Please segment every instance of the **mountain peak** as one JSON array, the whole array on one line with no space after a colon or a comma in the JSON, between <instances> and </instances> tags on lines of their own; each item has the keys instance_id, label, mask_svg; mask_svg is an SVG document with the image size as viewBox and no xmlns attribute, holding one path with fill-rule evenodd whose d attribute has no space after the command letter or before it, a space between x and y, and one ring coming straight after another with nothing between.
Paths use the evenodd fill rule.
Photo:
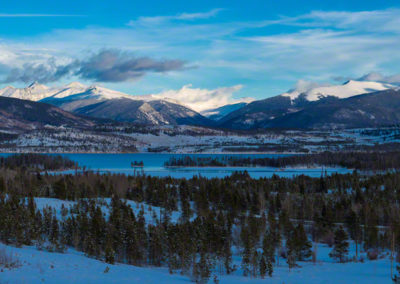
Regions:
<instances>
[{"instance_id":1,"label":"mountain peak","mask_svg":"<svg viewBox=\"0 0 400 284\"><path fill-rule=\"evenodd\" d=\"M48 89L48 87L44 85L39 83L38 81L34 81L34 82L30 84L27 88L33 90L44 90Z\"/></svg>"},{"instance_id":2,"label":"mountain peak","mask_svg":"<svg viewBox=\"0 0 400 284\"><path fill-rule=\"evenodd\" d=\"M34 87L34 86L39 84L38 81L35 81L31 83L28 87L29 88Z\"/></svg>"},{"instance_id":3,"label":"mountain peak","mask_svg":"<svg viewBox=\"0 0 400 284\"><path fill-rule=\"evenodd\" d=\"M341 99L351 97L357 95L390 89L394 88L395 86L378 82L370 81L349 80L340 85L318 85L312 86L305 90L299 89L295 89L286 93L282 94L282 96L290 97L292 101L296 99L302 94L307 101L316 101L324 97L332 96Z\"/></svg>"},{"instance_id":4,"label":"mountain peak","mask_svg":"<svg viewBox=\"0 0 400 284\"><path fill-rule=\"evenodd\" d=\"M349 85L354 83L355 82L357 81L351 79L346 81L341 85Z\"/></svg>"},{"instance_id":5,"label":"mountain peak","mask_svg":"<svg viewBox=\"0 0 400 284\"><path fill-rule=\"evenodd\" d=\"M72 88L87 88L87 86L79 82L75 81L76 82L72 82L66 85L65 87Z\"/></svg>"}]
</instances>

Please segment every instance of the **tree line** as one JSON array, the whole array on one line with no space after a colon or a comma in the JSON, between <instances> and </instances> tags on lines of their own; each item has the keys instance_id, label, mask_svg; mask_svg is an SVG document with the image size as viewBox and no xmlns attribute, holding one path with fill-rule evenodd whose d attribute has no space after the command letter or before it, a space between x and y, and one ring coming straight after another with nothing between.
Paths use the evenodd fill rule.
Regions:
<instances>
[{"instance_id":1,"label":"tree line","mask_svg":"<svg viewBox=\"0 0 400 284\"><path fill-rule=\"evenodd\" d=\"M164 167L253 167L257 166L283 168L291 166L323 166L336 167L338 166L351 169L378 171L396 169L400 169L400 151L392 151L344 152L331 152L327 151L322 153L283 156L277 157L264 157L260 158L227 156L215 157L188 156L176 157L172 157L164 163Z\"/></svg>"},{"instance_id":2,"label":"tree line","mask_svg":"<svg viewBox=\"0 0 400 284\"><path fill-rule=\"evenodd\" d=\"M56 170L73 169L78 167L77 163L73 161L66 157L59 155L47 155L31 153L26 154L15 154L8 156L4 157L0 157L0 168L19 169L23 168L31 170Z\"/></svg>"}]
</instances>

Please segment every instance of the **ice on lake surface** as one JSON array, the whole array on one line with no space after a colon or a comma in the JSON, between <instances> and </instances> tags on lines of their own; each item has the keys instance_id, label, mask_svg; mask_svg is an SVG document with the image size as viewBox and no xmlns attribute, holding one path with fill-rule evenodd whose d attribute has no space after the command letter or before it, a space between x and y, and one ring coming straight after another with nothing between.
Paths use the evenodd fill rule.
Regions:
<instances>
[{"instance_id":1,"label":"ice on lake surface","mask_svg":"<svg viewBox=\"0 0 400 284\"><path fill-rule=\"evenodd\" d=\"M164 162L173 157L193 156L198 157L248 157L257 158L290 156L286 154L180 154L148 153L135 153L133 154L60 154L77 162L81 167L85 166L88 170L98 171L101 173L117 173L133 175L134 171L131 167L131 162L138 161L143 161L144 165L143 170L145 174L153 176L165 177L170 176L176 178L190 178L196 175L200 175L209 178L230 176L233 172L246 170L252 178L269 177L275 174L284 177L290 177L303 174L313 177L320 177L322 173L332 174L335 173L348 173L353 171L345 168L314 167L316 168L297 167L282 169L267 167L199 167L167 168L164 167ZM63 173L74 173L74 171L66 171ZM0 156L7 156L11 154L0 154Z\"/></svg>"}]
</instances>

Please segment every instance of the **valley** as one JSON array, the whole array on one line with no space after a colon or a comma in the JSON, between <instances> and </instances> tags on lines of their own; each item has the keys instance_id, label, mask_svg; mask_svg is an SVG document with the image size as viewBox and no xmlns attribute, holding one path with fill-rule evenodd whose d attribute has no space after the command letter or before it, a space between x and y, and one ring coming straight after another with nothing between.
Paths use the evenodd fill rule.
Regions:
<instances>
[{"instance_id":1,"label":"valley","mask_svg":"<svg viewBox=\"0 0 400 284\"><path fill-rule=\"evenodd\" d=\"M107 125L96 128L78 129L72 128L47 126L42 129L18 132L7 130L0 131L0 152L16 152L79 153L179 153L311 153L342 150L347 151L357 151L370 149L371 147L394 148L400 143L400 128L396 126L390 127L335 130L312 130L308 131L292 130L275 130L255 132L240 132L189 126L156 126L140 127Z\"/></svg>"}]
</instances>

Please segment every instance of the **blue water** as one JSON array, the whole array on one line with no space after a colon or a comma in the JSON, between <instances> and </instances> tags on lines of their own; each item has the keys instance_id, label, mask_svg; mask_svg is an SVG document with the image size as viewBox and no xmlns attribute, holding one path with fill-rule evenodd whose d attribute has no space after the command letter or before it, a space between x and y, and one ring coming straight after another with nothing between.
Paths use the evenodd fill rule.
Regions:
<instances>
[{"instance_id":1,"label":"blue water","mask_svg":"<svg viewBox=\"0 0 400 284\"><path fill-rule=\"evenodd\" d=\"M177 178L190 178L195 175L199 175L210 178L215 177L223 177L231 175L234 171L242 171L247 170L252 178L270 177L274 174L284 177L290 177L303 174L313 177L320 177L322 172L322 168L292 168L283 170L269 167L227 167L221 168L207 167L195 168L191 167L183 168L164 168L164 162L168 160L171 156L179 157L187 155L191 156L210 157L222 157L226 156L243 157L255 157L259 158L266 157L280 157L289 155L277 154L171 154L139 153L135 154L60 154L76 162L81 166L94 171L116 173L133 174L134 172L131 166L131 162L136 161L144 161L144 166L143 170L145 174L162 177L171 176ZM324 168L328 174L336 173L346 173L352 171L344 168ZM7 156L11 154L0 153L0 156ZM65 171L65 173L73 173L73 171Z\"/></svg>"}]
</instances>

